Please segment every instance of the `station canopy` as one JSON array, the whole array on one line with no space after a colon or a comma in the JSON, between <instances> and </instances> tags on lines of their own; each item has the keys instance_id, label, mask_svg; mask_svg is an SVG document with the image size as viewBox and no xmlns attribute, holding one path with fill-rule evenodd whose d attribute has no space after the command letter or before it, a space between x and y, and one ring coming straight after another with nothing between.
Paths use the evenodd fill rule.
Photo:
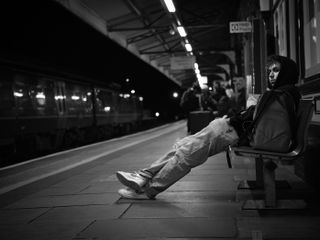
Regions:
<instances>
[{"instance_id":1,"label":"station canopy","mask_svg":"<svg viewBox=\"0 0 320 240\"><path fill-rule=\"evenodd\" d=\"M181 87L189 87L197 77L194 67L197 62L201 76L207 77L208 80L227 80L231 74L237 71L235 63L236 35L230 33L229 23L237 19L238 8L241 1L236 0L173 0L175 11L170 13L166 4L167 0L55 0L94 28L155 68Z\"/></svg>"}]
</instances>

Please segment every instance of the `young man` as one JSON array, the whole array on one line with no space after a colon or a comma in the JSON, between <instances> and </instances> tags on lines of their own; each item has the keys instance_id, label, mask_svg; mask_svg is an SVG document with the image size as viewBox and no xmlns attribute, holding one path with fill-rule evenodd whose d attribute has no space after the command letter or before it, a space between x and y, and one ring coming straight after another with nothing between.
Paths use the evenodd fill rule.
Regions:
<instances>
[{"instance_id":1,"label":"young man","mask_svg":"<svg viewBox=\"0 0 320 240\"><path fill-rule=\"evenodd\" d=\"M230 145L238 144L244 137L243 121L253 120L254 111L255 106L252 106L245 111L240 112L229 118L225 117L215 119L206 127L196 134L187 136L175 143L173 147L169 152L149 166L134 173L119 171L116 174L120 182L126 186L126 188L121 189L117 192L124 198L131 199L154 199L156 195L165 190L188 173L195 167L205 162L207 158L223 151ZM260 97L258 106L263 106L262 103L268 94L275 93L274 89L285 90L294 100L293 106L286 106L295 109L301 97L297 89L294 85L298 80L298 69L295 62L285 57L279 56L271 56L268 60L267 66L268 76L268 90Z\"/></svg>"}]
</instances>

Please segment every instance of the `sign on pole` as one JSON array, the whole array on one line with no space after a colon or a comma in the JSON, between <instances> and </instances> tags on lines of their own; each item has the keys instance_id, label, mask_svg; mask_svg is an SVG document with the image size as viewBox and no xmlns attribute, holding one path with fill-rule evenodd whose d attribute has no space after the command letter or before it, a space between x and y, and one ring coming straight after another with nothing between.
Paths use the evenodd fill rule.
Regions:
<instances>
[{"instance_id":1,"label":"sign on pole","mask_svg":"<svg viewBox=\"0 0 320 240\"><path fill-rule=\"evenodd\" d=\"M230 29L230 33L241 33L250 32L252 31L252 27L251 22L245 21L238 21L236 22L231 22L229 23Z\"/></svg>"}]
</instances>

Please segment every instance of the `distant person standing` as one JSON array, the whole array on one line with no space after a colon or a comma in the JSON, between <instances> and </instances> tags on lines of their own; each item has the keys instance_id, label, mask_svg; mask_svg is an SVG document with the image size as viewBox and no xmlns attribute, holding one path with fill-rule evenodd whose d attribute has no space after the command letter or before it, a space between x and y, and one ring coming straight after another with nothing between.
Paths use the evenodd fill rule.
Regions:
<instances>
[{"instance_id":1,"label":"distant person standing","mask_svg":"<svg viewBox=\"0 0 320 240\"><path fill-rule=\"evenodd\" d=\"M217 81L217 80L213 82L213 97L216 102L219 102L220 98L225 95L225 90L221 85L220 81Z\"/></svg>"},{"instance_id":2,"label":"distant person standing","mask_svg":"<svg viewBox=\"0 0 320 240\"><path fill-rule=\"evenodd\" d=\"M198 82L197 81L193 83L193 85L184 92L181 98L180 105L181 107L184 111L186 115L187 119L187 131L190 132L190 128L189 117L190 112L195 111L201 110L201 89Z\"/></svg>"},{"instance_id":3,"label":"distant person standing","mask_svg":"<svg viewBox=\"0 0 320 240\"><path fill-rule=\"evenodd\" d=\"M228 109L226 115L229 117L235 114L241 110L244 110L237 105L237 101L234 89L229 85L225 88L226 95L228 98Z\"/></svg>"},{"instance_id":4,"label":"distant person standing","mask_svg":"<svg viewBox=\"0 0 320 240\"><path fill-rule=\"evenodd\" d=\"M201 104L204 111L208 111L212 113L217 110L217 101L215 101L211 92L208 88L209 87L202 89L201 100Z\"/></svg>"},{"instance_id":5,"label":"distant person standing","mask_svg":"<svg viewBox=\"0 0 320 240\"><path fill-rule=\"evenodd\" d=\"M224 90L224 94L221 96L219 101L217 104L217 112L215 116L216 117L231 116L237 112L239 110L237 106L235 94L233 88L229 85L227 86L226 86Z\"/></svg>"},{"instance_id":6,"label":"distant person standing","mask_svg":"<svg viewBox=\"0 0 320 240\"><path fill-rule=\"evenodd\" d=\"M244 80L242 77L240 77L236 80L235 85L235 89L236 101L238 106L240 110L244 110L246 107L246 90Z\"/></svg>"}]
</instances>

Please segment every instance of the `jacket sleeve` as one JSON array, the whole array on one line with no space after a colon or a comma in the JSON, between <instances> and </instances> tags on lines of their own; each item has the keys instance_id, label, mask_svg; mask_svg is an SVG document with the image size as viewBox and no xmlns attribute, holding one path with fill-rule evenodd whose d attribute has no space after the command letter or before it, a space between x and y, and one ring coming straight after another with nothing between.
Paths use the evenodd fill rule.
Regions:
<instances>
[{"instance_id":1,"label":"jacket sleeve","mask_svg":"<svg viewBox=\"0 0 320 240\"><path fill-rule=\"evenodd\" d=\"M241 136L244 132L246 124L252 122L255 109L256 106L254 104L247 109L239 112L234 115L235 116L230 117L230 125L232 125L235 129L238 135Z\"/></svg>"}]
</instances>

